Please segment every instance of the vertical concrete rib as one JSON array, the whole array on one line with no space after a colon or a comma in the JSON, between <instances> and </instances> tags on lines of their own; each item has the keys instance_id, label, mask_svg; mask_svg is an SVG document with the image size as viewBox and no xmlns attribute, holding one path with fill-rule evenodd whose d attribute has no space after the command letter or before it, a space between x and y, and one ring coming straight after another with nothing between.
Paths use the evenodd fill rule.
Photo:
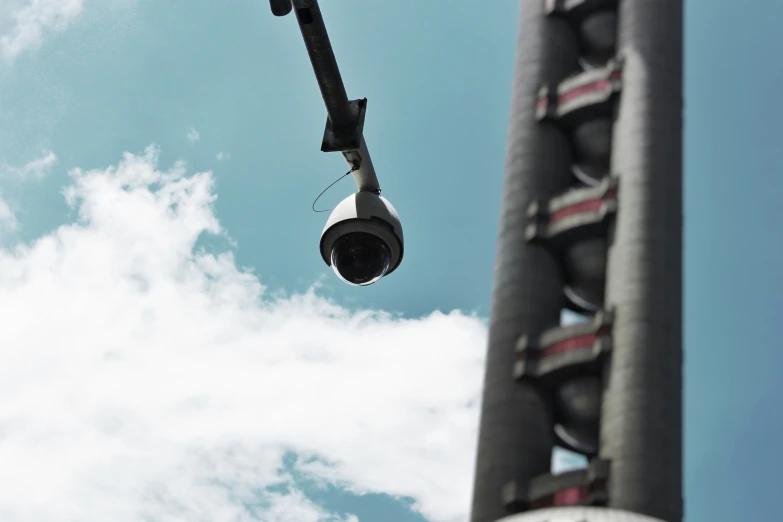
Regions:
<instances>
[{"instance_id":1,"label":"vertical concrete rib","mask_svg":"<svg viewBox=\"0 0 783 522\"><path fill-rule=\"evenodd\" d=\"M682 70L683 0L622 0L619 13L619 54L624 60L623 88L614 135L611 167L620 177L619 206L608 259L607 304L615 308L614 351L607 369L601 425L601 456L611 461L609 496L610 507L627 510L673 522L682 520L682 222Z\"/></svg>"},{"instance_id":2,"label":"vertical concrete rib","mask_svg":"<svg viewBox=\"0 0 783 522\"><path fill-rule=\"evenodd\" d=\"M501 500L501 487L512 479L525 484L531 478L549 471L553 439L551 410L544 395L531 384L516 382L512 376L516 342L520 334L539 331L557 324L563 303L563 278L557 260L546 248L529 244L525 239L526 209L531 200L551 197L569 185L571 153L567 137L553 125L537 123L535 117L537 90L544 84L557 82L577 68L578 48L574 32L561 20L544 16L543 0L523 0L514 78L498 246L495 269L489 338L480 424L471 520L475 522L493 522L505 515Z\"/></svg>"}]
</instances>

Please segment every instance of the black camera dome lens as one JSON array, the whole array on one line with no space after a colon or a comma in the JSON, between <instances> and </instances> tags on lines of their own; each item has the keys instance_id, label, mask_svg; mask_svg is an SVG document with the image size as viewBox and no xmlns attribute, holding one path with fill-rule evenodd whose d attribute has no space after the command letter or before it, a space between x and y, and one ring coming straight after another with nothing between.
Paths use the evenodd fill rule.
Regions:
<instances>
[{"instance_id":1,"label":"black camera dome lens","mask_svg":"<svg viewBox=\"0 0 783 522\"><path fill-rule=\"evenodd\" d=\"M364 232L352 232L337 239L332 247L331 256L331 264L336 274L343 280L354 285L364 286L374 283L387 274L391 260L391 255L389 247L383 240L372 234Z\"/></svg>"}]
</instances>

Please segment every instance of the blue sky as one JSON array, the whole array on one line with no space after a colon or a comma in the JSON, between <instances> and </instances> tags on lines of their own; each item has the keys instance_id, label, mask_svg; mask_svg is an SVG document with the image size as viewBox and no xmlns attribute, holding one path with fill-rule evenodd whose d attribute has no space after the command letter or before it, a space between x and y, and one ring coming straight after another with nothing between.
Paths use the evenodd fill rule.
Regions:
<instances>
[{"instance_id":1,"label":"blue sky","mask_svg":"<svg viewBox=\"0 0 783 522\"><path fill-rule=\"evenodd\" d=\"M0 332L0 463L0 518L11 521L124 520L223 520L409 522L464 520L469 499L481 365L494 255L519 2L398 2L322 1L323 11L349 96L369 98L365 133L384 192L402 216L406 237L406 259L394 274L373 287L358 289L341 285L322 262L316 248L325 215L310 212L312 198L347 169L341 157L319 152L326 114L296 23L272 17L265 0L236 0L230 5L202 0L1 0L0 34L0 303L5 325ZM686 9L685 217L686 519L722 522L773 518L777 512L777 469L783 457L776 435L783 426L774 384L783 358L779 350L783 207L779 129L783 114L776 89L782 79L776 21L783 17L783 5L767 0L748 8L738 1L689 0ZM330 207L354 189L346 178L321 200Z\"/></svg>"}]
</instances>

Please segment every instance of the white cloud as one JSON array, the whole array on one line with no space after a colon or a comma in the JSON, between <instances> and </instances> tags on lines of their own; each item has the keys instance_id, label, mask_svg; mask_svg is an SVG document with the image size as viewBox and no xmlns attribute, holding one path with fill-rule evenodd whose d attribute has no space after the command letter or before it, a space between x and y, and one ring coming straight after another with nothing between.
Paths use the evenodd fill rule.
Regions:
<instances>
[{"instance_id":1,"label":"white cloud","mask_svg":"<svg viewBox=\"0 0 783 522\"><path fill-rule=\"evenodd\" d=\"M227 160L231 158L230 154L229 154L221 151L217 153L216 158L218 161Z\"/></svg>"},{"instance_id":2,"label":"white cloud","mask_svg":"<svg viewBox=\"0 0 783 522\"><path fill-rule=\"evenodd\" d=\"M18 224L15 213L13 212L8 203L3 197L2 193L0 193L0 231L5 232L13 232L17 230Z\"/></svg>"},{"instance_id":3,"label":"white cloud","mask_svg":"<svg viewBox=\"0 0 783 522\"><path fill-rule=\"evenodd\" d=\"M51 170L52 166L56 163L57 159L56 155L50 151L46 151L42 156L31 161L21 167L15 167L6 165L0 166L0 173L4 177L12 177L18 180L23 181L33 178L38 179L43 178Z\"/></svg>"},{"instance_id":4,"label":"white cloud","mask_svg":"<svg viewBox=\"0 0 783 522\"><path fill-rule=\"evenodd\" d=\"M189 141L194 142L199 141L200 139L200 134L197 130L192 127L191 126L186 135L186 137Z\"/></svg>"},{"instance_id":5,"label":"white cloud","mask_svg":"<svg viewBox=\"0 0 783 522\"><path fill-rule=\"evenodd\" d=\"M83 0L3 0L0 11L0 56L8 63L12 63L25 51L37 49L42 45L44 36L48 32L55 32L65 30L72 21L83 11Z\"/></svg>"},{"instance_id":6,"label":"white cloud","mask_svg":"<svg viewBox=\"0 0 783 522\"><path fill-rule=\"evenodd\" d=\"M182 162L167 171L157 169L158 150L149 147L143 155L126 154L119 165L102 170L74 170L64 194L78 219L29 244L0 249L0 422L0 520L11 522L64 522L72 520L227 522L358 522L355 517L328 513L305 498L281 463L287 451L300 454L298 469L317 480L337 483L357 492L373 491L415 498L418 508L434 522L464 521L469 504L486 328L479 319L455 312L405 320L379 311L352 312L311 292L283 297L269 295L255 275L238 269L230 252L208 254L195 246L200 235L222 233L213 211L213 176L207 172L188 175ZM49 153L14 172L36 177L55 161L54 154ZM580 463L562 452L552 459L558 469L572 468ZM0 219L16 217L0 204Z\"/></svg>"},{"instance_id":7,"label":"white cloud","mask_svg":"<svg viewBox=\"0 0 783 522\"><path fill-rule=\"evenodd\" d=\"M0 165L0 180L3 184L23 182L32 179L40 179L48 173L56 161L56 155L51 152L45 152L41 157L33 160L21 167L15 167L7 165ZM16 232L19 227L18 220L10 202L6 198L1 189L0 191L0 240L5 239L5 234Z\"/></svg>"},{"instance_id":8,"label":"white cloud","mask_svg":"<svg viewBox=\"0 0 783 522\"><path fill-rule=\"evenodd\" d=\"M222 231L213 211L213 177L207 172L188 175L182 163L165 172L157 168L157 150L150 148L141 156L127 154L118 166L102 170L74 170L64 193L79 219L31 243L0 249L0 308L3 312L0 349L0 519L9 522L63 522L74 520L229 522L313 522L347 520L325 512L305 499L280 464L287 451L324 458L331 466L304 466L327 480L338 480L358 491L375 491L415 497L422 512L434 521L463 520L469 504L485 329L481 320L455 312L408 320L377 311L351 312L311 292L283 297L269 296L256 276L238 269L230 252L209 254L194 246L202 234ZM265 491L269 485L287 485L287 493Z\"/></svg>"}]
</instances>

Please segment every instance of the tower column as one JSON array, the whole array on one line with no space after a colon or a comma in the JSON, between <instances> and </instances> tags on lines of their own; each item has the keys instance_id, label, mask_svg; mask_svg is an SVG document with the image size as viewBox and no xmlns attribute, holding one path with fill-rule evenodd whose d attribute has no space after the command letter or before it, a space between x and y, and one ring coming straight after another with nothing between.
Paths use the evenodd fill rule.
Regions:
<instances>
[{"instance_id":1,"label":"tower column","mask_svg":"<svg viewBox=\"0 0 783 522\"><path fill-rule=\"evenodd\" d=\"M578 67L578 44L574 33L564 20L545 16L543 0L523 0L518 39L501 210L500 227L490 319L490 328L483 393L471 518L472 522L494 522L506 514L502 499L502 489L508 482L527 483L534 477L549 472L553 442L553 415L549 399L536 384L515 382L512 372L516 356L516 343L521 334L558 325L563 302L563 277L557 259L546 248L532 248L526 239L527 209L531 201L549 199L568 185L571 178L571 149L566 134L556 127L538 125L536 118L537 93L542 85L555 84Z\"/></svg>"},{"instance_id":2,"label":"tower column","mask_svg":"<svg viewBox=\"0 0 783 522\"><path fill-rule=\"evenodd\" d=\"M683 0L523 0L517 53L484 386L471 522L534 522L545 516L550 522L603 521L682 521L682 37ZM589 460L585 469L562 472L549 469L553 445L579 453ZM559 319L563 306L585 317L582 323L562 326Z\"/></svg>"},{"instance_id":3,"label":"tower column","mask_svg":"<svg viewBox=\"0 0 783 522\"><path fill-rule=\"evenodd\" d=\"M606 300L614 312L613 353L606 370L602 412L600 456L610 462L609 506L652 516L670 522L682 520L682 206L682 72L683 0L624 0L620 1L618 47L623 63L623 89L614 132L612 167L620 179L619 202L608 258Z\"/></svg>"}]
</instances>

